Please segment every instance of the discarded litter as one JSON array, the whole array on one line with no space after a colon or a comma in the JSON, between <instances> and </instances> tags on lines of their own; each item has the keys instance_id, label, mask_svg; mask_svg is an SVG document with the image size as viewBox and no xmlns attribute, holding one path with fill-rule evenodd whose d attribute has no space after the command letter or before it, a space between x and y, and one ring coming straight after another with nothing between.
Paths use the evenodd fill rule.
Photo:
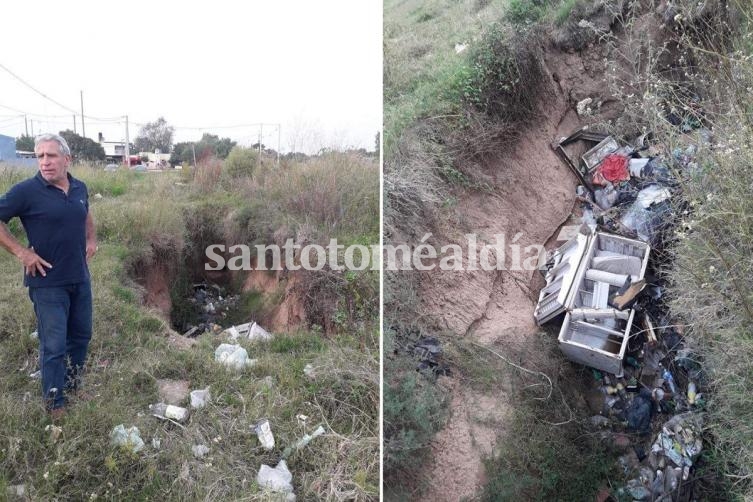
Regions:
<instances>
[{"instance_id":1,"label":"discarded litter","mask_svg":"<svg viewBox=\"0 0 753 502\"><path fill-rule=\"evenodd\" d=\"M316 374L315 369L312 364L306 364L303 370L305 376L309 378L309 379L313 379L316 378Z\"/></svg>"},{"instance_id":2,"label":"discarded litter","mask_svg":"<svg viewBox=\"0 0 753 502\"><path fill-rule=\"evenodd\" d=\"M206 387L205 389L191 391L190 396L190 405L192 409L197 409L205 407L211 398L210 393L210 387Z\"/></svg>"},{"instance_id":3,"label":"discarded litter","mask_svg":"<svg viewBox=\"0 0 753 502\"><path fill-rule=\"evenodd\" d=\"M651 496L651 491L649 490L638 480L633 479L628 482L627 486L627 490L631 497L635 500L643 501L644 500L648 500Z\"/></svg>"},{"instance_id":4,"label":"discarded litter","mask_svg":"<svg viewBox=\"0 0 753 502\"><path fill-rule=\"evenodd\" d=\"M605 157L595 170L592 176L592 183L595 185L604 185L608 182L615 183L630 180L630 174L628 167L629 162L628 157L617 154L610 154Z\"/></svg>"},{"instance_id":5,"label":"discarded litter","mask_svg":"<svg viewBox=\"0 0 753 502\"><path fill-rule=\"evenodd\" d=\"M642 279L647 266L650 249L645 243L610 234L599 232L592 233L585 226L576 237L558 249L553 255L551 267L545 276L547 284L541 291L534 315L536 322L540 325L564 313L565 317L559 335L560 349L572 360L620 376L634 314L632 310L622 314L608 307L610 293L615 294L628 282Z\"/></svg>"},{"instance_id":6,"label":"discarded litter","mask_svg":"<svg viewBox=\"0 0 753 502\"><path fill-rule=\"evenodd\" d=\"M617 202L619 195L618 191L614 187L610 182L604 188L600 189L594 191L594 196L596 204L603 210L606 210L610 208Z\"/></svg>"},{"instance_id":7,"label":"discarded litter","mask_svg":"<svg viewBox=\"0 0 753 502\"><path fill-rule=\"evenodd\" d=\"M148 406L153 416L164 420L168 419L183 423L188 419L189 413L187 409L173 405L169 405L164 403L159 403Z\"/></svg>"},{"instance_id":8,"label":"discarded litter","mask_svg":"<svg viewBox=\"0 0 753 502\"><path fill-rule=\"evenodd\" d=\"M137 452L144 448L144 443L140 436L139 428L133 426L126 429L124 425L120 424L113 429L110 434L111 443L117 446L120 446L133 452Z\"/></svg>"},{"instance_id":9,"label":"discarded litter","mask_svg":"<svg viewBox=\"0 0 753 502\"><path fill-rule=\"evenodd\" d=\"M295 451L304 447L309 444L311 440L325 433L325 429L320 424L315 431L310 434L306 434L294 444L289 446L283 451L282 458L284 459L286 458Z\"/></svg>"},{"instance_id":10,"label":"discarded litter","mask_svg":"<svg viewBox=\"0 0 753 502\"><path fill-rule=\"evenodd\" d=\"M192 448L192 452L194 456L195 457L199 459L203 458L205 455L209 453L210 449L206 445L200 444L198 445L193 445Z\"/></svg>"},{"instance_id":11,"label":"discarded litter","mask_svg":"<svg viewBox=\"0 0 753 502\"><path fill-rule=\"evenodd\" d=\"M657 204L671 198L671 192L666 188L656 185L651 185L641 190L637 195L636 200L644 209L648 208L653 204Z\"/></svg>"},{"instance_id":12,"label":"discarded litter","mask_svg":"<svg viewBox=\"0 0 753 502\"><path fill-rule=\"evenodd\" d=\"M608 303L619 310L623 310L629 307L636 298L639 293L642 292L646 285L645 279L635 282L625 280L627 281L625 283L611 298Z\"/></svg>"},{"instance_id":13,"label":"discarded litter","mask_svg":"<svg viewBox=\"0 0 753 502\"><path fill-rule=\"evenodd\" d=\"M619 223L625 228L636 233L638 237L645 242L655 244L659 233L665 225L665 220L670 211L668 200L671 196L671 192L666 188L655 185L650 185L639 192L634 202L624 213Z\"/></svg>"},{"instance_id":14,"label":"discarded litter","mask_svg":"<svg viewBox=\"0 0 753 502\"><path fill-rule=\"evenodd\" d=\"M252 341L270 341L274 336L265 330L255 322L250 322L244 324L233 326L223 331L222 333L228 336L231 341L237 341L238 338L243 338Z\"/></svg>"},{"instance_id":15,"label":"discarded litter","mask_svg":"<svg viewBox=\"0 0 753 502\"><path fill-rule=\"evenodd\" d=\"M628 163L628 169L631 176L636 177L641 177L643 171L649 163L651 159L645 158L641 158L639 159L630 159Z\"/></svg>"},{"instance_id":16,"label":"discarded litter","mask_svg":"<svg viewBox=\"0 0 753 502\"><path fill-rule=\"evenodd\" d=\"M232 369L241 370L248 366L253 366L256 361L248 358L247 351L239 345L225 344L221 344L215 351L215 360Z\"/></svg>"},{"instance_id":17,"label":"discarded litter","mask_svg":"<svg viewBox=\"0 0 753 502\"><path fill-rule=\"evenodd\" d=\"M57 441L62 433L62 428L59 426L52 424L45 426L45 431L50 433L50 440L54 443Z\"/></svg>"},{"instance_id":18,"label":"discarded litter","mask_svg":"<svg viewBox=\"0 0 753 502\"><path fill-rule=\"evenodd\" d=\"M627 411L627 421L629 429L643 433L649 432L651 420L654 413L654 406L651 392L643 388L636 397L632 401Z\"/></svg>"},{"instance_id":19,"label":"discarded litter","mask_svg":"<svg viewBox=\"0 0 753 502\"><path fill-rule=\"evenodd\" d=\"M195 321L198 321L197 325L185 324L182 327L183 336L192 337L198 336L206 332L217 333L222 332L222 327L217 324L227 317L229 311L236 306L240 296L227 294L220 285L204 283L193 284L193 294L187 298L188 303L193 306L195 314Z\"/></svg>"},{"instance_id":20,"label":"discarded litter","mask_svg":"<svg viewBox=\"0 0 753 502\"><path fill-rule=\"evenodd\" d=\"M672 394L674 394L677 392L675 384L673 375L671 373L668 369L664 369L662 373L662 377L669 388Z\"/></svg>"},{"instance_id":21,"label":"discarded litter","mask_svg":"<svg viewBox=\"0 0 753 502\"><path fill-rule=\"evenodd\" d=\"M694 405L696 401L697 391L696 386L694 382L690 381L688 384L687 396L689 405Z\"/></svg>"},{"instance_id":22,"label":"discarded litter","mask_svg":"<svg viewBox=\"0 0 753 502\"><path fill-rule=\"evenodd\" d=\"M616 140L609 135L594 147L585 153L584 153L582 157L587 168L590 171L595 168L609 155L617 151L620 147Z\"/></svg>"},{"instance_id":23,"label":"discarded litter","mask_svg":"<svg viewBox=\"0 0 753 502\"><path fill-rule=\"evenodd\" d=\"M26 499L26 488L24 484L18 484L16 485L12 485L8 486L7 491L8 495Z\"/></svg>"},{"instance_id":24,"label":"discarded litter","mask_svg":"<svg viewBox=\"0 0 753 502\"><path fill-rule=\"evenodd\" d=\"M614 494L621 500L676 500L683 480L691 480L692 468L702 450L702 422L699 412L705 405L700 389L709 381L696 357L684 344L682 328L665 310L665 278L660 272L665 258L666 239L675 237L669 230L675 222L676 205L687 204L677 193L681 186L676 175L700 175L695 144L674 149L671 155L662 156L663 145L653 144L650 131L629 144L584 127L551 146L580 182L575 195L582 213L575 213L571 221L579 219L585 224L550 257L543 272L546 282L533 315L538 325L560 319L559 346L568 358L594 368L593 386L584 394L593 426L613 429L603 433L621 447L632 446L634 450L619 458L626 474L634 476ZM572 152L586 152L577 160L564 148L576 142L589 142L590 146L574 148ZM658 261L647 270L650 254ZM662 431L653 437L648 434L659 426ZM638 434L624 434L625 428ZM601 244L613 240L608 248Z\"/></svg>"},{"instance_id":25,"label":"discarded litter","mask_svg":"<svg viewBox=\"0 0 753 502\"><path fill-rule=\"evenodd\" d=\"M697 413L688 412L673 417L665 423L652 447L652 453L667 457L676 467L691 467L702 450L702 441L701 437L702 427L702 419Z\"/></svg>"},{"instance_id":26,"label":"discarded litter","mask_svg":"<svg viewBox=\"0 0 753 502\"><path fill-rule=\"evenodd\" d=\"M275 445L275 440L271 430L270 422L266 419L263 419L256 424L254 428L260 443L263 448L267 450L272 450Z\"/></svg>"},{"instance_id":27,"label":"discarded litter","mask_svg":"<svg viewBox=\"0 0 753 502\"><path fill-rule=\"evenodd\" d=\"M292 477L285 460L280 460L277 466L273 468L265 464L261 465L257 477L257 482L260 487L268 489L275 492L289 494L293 494Z\"/></svg>"}]
</instances>

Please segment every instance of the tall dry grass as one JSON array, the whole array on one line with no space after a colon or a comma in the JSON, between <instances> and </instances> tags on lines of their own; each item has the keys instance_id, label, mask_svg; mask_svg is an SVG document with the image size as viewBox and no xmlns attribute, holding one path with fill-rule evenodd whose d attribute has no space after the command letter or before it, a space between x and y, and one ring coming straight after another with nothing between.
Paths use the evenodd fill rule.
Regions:
<instances>
[{"instance_id":1,"label":"tall dry grass","mask_svg":"<svg viewBox=\"0 0 753 502\"><path fill-rule=\"evenodd\" d=\"M707 469L717 473L719 487L728 498L753 498L753 402L748 398L753 381L753 202L753 103L750 98L753 87L753 47L750 31L753 19L748 1L694 3L683 0L675 4L666 29L666 44L651 46L636 33L615 56L631 64L615 65L612 87L627 107L618 127L629 134L651 131L669 164L674 165L680 191L676 206L676 230L666 254L667 302L674 320L685 326L685 343L695 351L706 371Z\"/></svg>"}]
</instances>

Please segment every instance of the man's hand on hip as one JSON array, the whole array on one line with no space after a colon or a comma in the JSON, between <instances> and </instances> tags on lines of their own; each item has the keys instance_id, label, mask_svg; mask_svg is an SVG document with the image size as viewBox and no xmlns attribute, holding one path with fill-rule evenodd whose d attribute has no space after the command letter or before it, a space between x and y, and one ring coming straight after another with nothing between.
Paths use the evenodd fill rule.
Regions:
<instances>
[{"instance_id":1,"label":"man's hand on hip","mask_svg":"<svg viewBox=\"0 0 753 502\"><path fill-rule=\"evenodd\" d=\"M39 272L41 276L46 277L46 267L51 270L52 265L35 253L33 247L28 249L24 248L18 252L18 257L25 269L26 274L36 277L36 273Z\"/></svg>"}]
</instances>

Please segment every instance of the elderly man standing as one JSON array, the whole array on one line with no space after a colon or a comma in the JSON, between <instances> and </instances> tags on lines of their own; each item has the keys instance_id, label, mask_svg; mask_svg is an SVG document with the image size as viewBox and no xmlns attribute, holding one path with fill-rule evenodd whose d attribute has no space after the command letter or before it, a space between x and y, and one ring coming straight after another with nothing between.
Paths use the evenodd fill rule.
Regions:
<instances>
[{"instance_id":1,"label":"elderly man standing","mask_svg":"<svg viewBox=\"0 0 753 502\"><path fill-rule=\"evenodd\" d=\"M35 310L40 344L40 364L43 395L46 407L54 420L64 416L66 402L65 391L77 391L92 332L92 299L88 261L97 251L94 223L89 209L87 188L85 184L68 173L71 157L70 148L63 137L53 134L43 134L35 139L35 152L40 170L35 176L13 186L0 200L0 245L19 259L24 268L24 281ZM12 217L19 217L28 238L29 247L25 247L14 238L5 225Z\"/></svg>"}]
</instances>

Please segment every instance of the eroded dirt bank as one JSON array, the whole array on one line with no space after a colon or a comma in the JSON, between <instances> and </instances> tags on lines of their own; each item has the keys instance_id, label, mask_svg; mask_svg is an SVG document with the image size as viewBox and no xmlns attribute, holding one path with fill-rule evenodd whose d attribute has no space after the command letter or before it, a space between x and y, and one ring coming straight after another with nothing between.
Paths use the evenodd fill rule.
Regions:
<instances>
[{"instance_id":1,"label":"eroded dirt bank","mask_svg":"<svg viewBox=\"0 0 753 502\"><path fill-rule=\"evenodd\" d=\"M568 135L584 124L575 111L576 103L587 97L606 102L599 119L611 118L620 111L609 105L610 98L604 95L606 84L603 79L605 48L593 45L580 53L563 52L551 46L544 49L545 72L550 78L544 93L538 118L522 131L521 138L508 154L484 166L484 179L492 188L491 193L479 192L467 193L458 200L456 221L465 222L463 227L448 225L435 234L468 250L463 233L475 234L489 243L497 233L505 235L508 243L517 236L516 243L523 246L548 243L573 211L577 180L549 146L554 140ZM437 321L438 325L480 344L518 352L535 349L534 335L538 329L533 320L533 312L541 282L534 272L506 271L432 272L422 276L422 305ZM440 383L451 391L451 413L447 426L438 433L432 445L433 461L424 474L430 486L421 499L428 501L454 501L473 496L485 482L483 459L492 454L496 440L504 433L506 420L509 415L509 389L502 388L488 393L475 392L451 378L442 377ZM509 253L505 260L509 267L511 260Z\"/></svg>"},{"instance_id":2,"label":"eroded dirt bank","mask_svg":"<svg viewBox=\"0 0 753 502\"><path fill-rule=\"evenodd\" d=\"M207 271L200 267L196 270L179 270L178 265L163 257L151 261L141 260L133 274L143 289L142 300L146 306L154 308L167 320L176 321L176 309L186 309L185 305L175 305L176 302L185 304L189 303L187 286L182 288L187 290L183 291L175 284L182 278L190 283L221 285L225 295L254 295L258 297L258 305L252 313L242 305L237 306L238 311L234 317L240 316L243 322L254 321L273 332L290 332L307 326L307 317L300 285L301 279L296 271L269 271L257 269L256 259L252 260L250 271ZM179 296L182 291L184 297L176 300L176 290Z\"/></svg>"}]
</instances>

